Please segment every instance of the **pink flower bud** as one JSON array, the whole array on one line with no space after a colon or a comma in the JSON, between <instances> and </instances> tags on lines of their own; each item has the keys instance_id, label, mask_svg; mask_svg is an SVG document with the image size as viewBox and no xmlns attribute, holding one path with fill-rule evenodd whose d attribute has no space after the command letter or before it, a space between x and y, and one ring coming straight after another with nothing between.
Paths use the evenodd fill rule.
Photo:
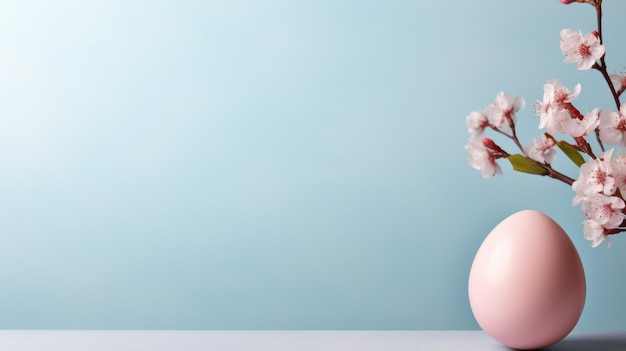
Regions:
<instances>
[{"instance_id":1,"label":"pink flower bud","mask_svg":"<svg viewBox=\"0 0 626 351\"><path fill-rule=\"evenodd\" d=\"M482 139L482 143L486 148L491 150L495 150L499 149L499 148L492 139L491 139L487 137L483 137Z\"/></svg>"},{"instance_id":2,"label":"pink flower bud","mask_svg":"<svg viewBox=\"0 0 626 351\"><path fill-rule=\"evenodd\" d=\"M510 155L506 152L491 139L486 137L482 137L482 143L485 148L486 148L490 155L496 159L501 158L507 157Z\"/></svg>"}]
</instances>

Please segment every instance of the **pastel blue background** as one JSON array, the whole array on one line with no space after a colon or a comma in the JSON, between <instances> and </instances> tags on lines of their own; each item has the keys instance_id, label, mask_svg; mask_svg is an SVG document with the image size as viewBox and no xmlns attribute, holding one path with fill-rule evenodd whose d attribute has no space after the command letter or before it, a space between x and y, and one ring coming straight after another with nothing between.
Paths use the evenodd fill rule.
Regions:
<instances>
[{"instance_id":1,"label":"pastel blue background","mask_svg":"<svg viewBox=\"0 0 626 351\"><path fill-rule=\"evenodd\" d=\"M547 79L557 78L571 87L579 81L584 87L576 106L613 108L598 71L578 72L573 64L563 64L558 31L568 27L589 31L595 29L595 13L589 5L562 6L557 0L507 1L358 1L354 0L184 1L26 1L2 1L0 11L0 328L56 329L478 329L469 309L466 286L472 259L482 240L499 221L520 209L533 208L549 214L570 233L582 257L588 279L588 303L577 328L585 330L626 329L626 239L615 236L610 247L591 248L582 235L580 207L571 207L572 190L554 180L515 173L503 162L504 176L485 180L466 163L466 115L488 105L500 90L526 97L527 107L519 114L521 138L528 141L538 135L532 106ZM623 70L626 61L621 24L626 2L605 1L605 39L611 71Z\"/></svg>"}]
</instances>

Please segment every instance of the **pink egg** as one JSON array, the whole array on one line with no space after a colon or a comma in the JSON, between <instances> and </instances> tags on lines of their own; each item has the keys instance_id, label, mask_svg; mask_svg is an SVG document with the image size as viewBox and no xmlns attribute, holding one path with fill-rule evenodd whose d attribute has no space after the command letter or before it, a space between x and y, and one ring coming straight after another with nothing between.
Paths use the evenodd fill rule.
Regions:
<instances>
[{"instance_id":1,"label":"pink egg","mask_svg":"<svg viewBox=\"0 0 626 351\"><path fill-rule=\"evenodd\" d=\"M546 347L559 341L569 334L579 320L585 303L586 287L584 271L580 258L570 238L560 226L545 214L532 210L525 210L513 214L497 225L485 239L477 252L470 271L468 289L470 305L475 318L482 329L489 335L506 346L519 349L534 349Z\"/></svg>"}]
</instances>

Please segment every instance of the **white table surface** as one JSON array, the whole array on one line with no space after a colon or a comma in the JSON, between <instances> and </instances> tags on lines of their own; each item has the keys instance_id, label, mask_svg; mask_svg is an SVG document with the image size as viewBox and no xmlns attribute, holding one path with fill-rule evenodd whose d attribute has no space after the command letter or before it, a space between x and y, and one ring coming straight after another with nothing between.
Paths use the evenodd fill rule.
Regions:
<instances>
[{"instance_id":1,"label":"white table surface","mask_svg":"<svg viewBox=\"0 0 626 351\"><path fill-rule=\"evenodd\" d=\"M511 350L495 341L481 331L181 331L85 330L0 330L0 350L23 351L88 351L193 351L197 350L244 351L377 351L459 350L470 351ZM610 351L626 350L626 332L579 332L575 331L562 341L546 349L550 351L581 350Z\"/></svg>"}]
</instances>

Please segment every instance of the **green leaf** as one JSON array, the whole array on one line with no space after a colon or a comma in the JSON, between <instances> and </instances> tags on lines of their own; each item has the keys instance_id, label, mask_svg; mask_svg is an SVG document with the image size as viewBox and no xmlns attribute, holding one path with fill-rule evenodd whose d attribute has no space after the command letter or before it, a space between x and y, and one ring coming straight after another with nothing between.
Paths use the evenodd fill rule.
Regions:
<instances>
[{"instance_id":1,"label":"green leaf","mask_svg":"<svg viewBox=\"0 0 626 351\"><path fill-rule=\"evenodd\" d=\"M570 144L565 141L561 140L562 141L557 142L557 146L579 167L583 164L585 163L585 161L582 155Z\"/></svg>"},{"instance_id":2,"label":"green leaf","mask_svg":"<svg viewBox=\"0 0 626 351\"><path fill-rule=\"evenodd\" d=\"M540 164L535 161L520 154L514 154L507 157L510 162L514 170L521 172L533 174L543 175L547 175L548 171L541 166Z\"/></svg>"}]
</instances>

